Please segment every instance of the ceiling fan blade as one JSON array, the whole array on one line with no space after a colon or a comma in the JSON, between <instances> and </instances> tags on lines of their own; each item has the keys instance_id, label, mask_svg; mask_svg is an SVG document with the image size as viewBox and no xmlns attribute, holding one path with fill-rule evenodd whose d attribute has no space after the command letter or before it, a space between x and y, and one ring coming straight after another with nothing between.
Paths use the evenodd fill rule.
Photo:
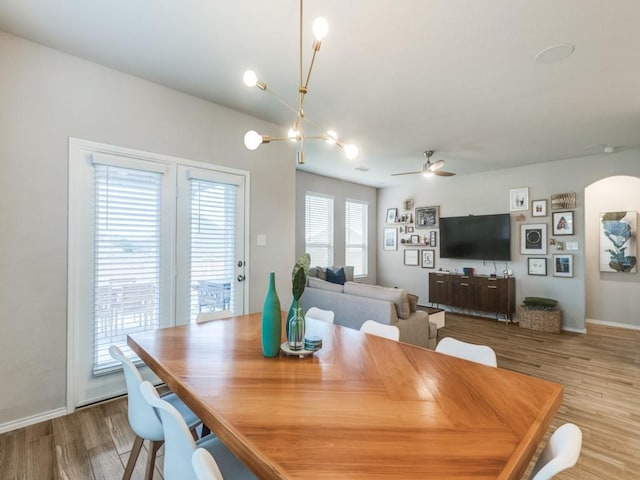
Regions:
<instances>
[{"instance_id":1,"label":"ceiling fan blade","mask_svg":"<svg viewBox=\"0 0 640 480\"><path fill-rule=\"evenodd\" d=\"M420 174L424 172L422 171L417 171L413 172L409 172L397 173L392 173L391 176L412 175L410 174Z\"/></svg>"},{"instance_id":2,"label":"ceiling fan blade","mask_svg":"<svg viewBox=\"0 0 640 480\"><path fill-rule=\"evenodd\" d=\"M444 162L443 160L439 160L429 165L429 170L432 172L436 172L434 171L438 170L444 166Z\"/></svg>"},{"instance_id":3,"label":"ceiling fan blade","mask_svg":"<svg viewBox=\"0 0 640 480\"><path fill-rule=\"evenodd\" d=\"M456 174L452 172L442 171L432 171L433 175L440 176L452 176L456 175Z\"/></svg>"}]
</instances>

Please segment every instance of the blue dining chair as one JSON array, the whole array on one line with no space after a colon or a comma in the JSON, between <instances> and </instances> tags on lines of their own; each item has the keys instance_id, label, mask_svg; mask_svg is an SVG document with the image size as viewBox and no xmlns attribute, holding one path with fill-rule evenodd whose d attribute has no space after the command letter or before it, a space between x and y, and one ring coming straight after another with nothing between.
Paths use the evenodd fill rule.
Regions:
<instances>
[{"instance_id":1,"label":"blue dining chair","mask_svg":"<svg viewBox=\"0 0 640 480\"><path fill-rule=\"evenodd\" d=\"M164 435L162 424L155 411L142 396L140 388L143 379L132 361L115 345L110 345L109 354L115 359L121 362L126 381L128 398L128 417L131 428L136 435L123 476L123 480L129 480L132 474L144 440L150 440L150 444L145 473L145 480L153 479L154 465L157 452L164 442ZM168 393L161 398L174 406L181 416L188 428L194 430L202 422L174 393Z\"/></svg>"},{"instance_id":2,"label":"blue dining chair","mask_svg":"<svg viewBox=\"0 0 640 480\"><path fill-rule=\"evenodd\" d=\"M164 432L165 446L163 473L165 480L198 480L192 465L192 456L199 447L205 449L215 460L223 477L232 480L256 479L252 472L214 435L209 435L196 441L192 436L184 420L175 407L161 398L151 383L144 381L139 385L142 396L149 405L156 409L161 421Z\"/></svg>"}]
</instances>

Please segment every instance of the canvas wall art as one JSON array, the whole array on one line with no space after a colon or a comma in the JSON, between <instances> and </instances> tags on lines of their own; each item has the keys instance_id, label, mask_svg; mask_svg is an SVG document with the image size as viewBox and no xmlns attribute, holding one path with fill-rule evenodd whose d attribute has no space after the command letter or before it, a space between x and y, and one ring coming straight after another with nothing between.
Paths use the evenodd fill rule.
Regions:
<instances>
[{"instance_id":1,"label":"canvas wall art","mask_svg":"<svg viewBox=\"0 0 640 480\"><path fill-rule=\"evenodd\" d=\"M606 272L631 273L637 273L637 211L620 211L618 212L608 212L600 214L600 272Z\"/></svg>"}]
</instances>

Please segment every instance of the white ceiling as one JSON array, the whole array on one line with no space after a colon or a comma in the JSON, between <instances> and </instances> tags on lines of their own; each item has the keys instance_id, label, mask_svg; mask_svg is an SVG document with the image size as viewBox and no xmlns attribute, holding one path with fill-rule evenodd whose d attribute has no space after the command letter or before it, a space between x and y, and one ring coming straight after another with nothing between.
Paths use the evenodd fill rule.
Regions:
<instances>
[{"instance_id":1,"label":"white ceiling","mask_svg":"<svg viewBox=\"0 0 640 480\"><path fill-rule=\"evenodd\" d=\"M317 59L305 106L305 115L326 128L335 127L342 136L360 147L360 157L348 162L341 152L321 142L306 142L306 170L374 186L400 185L404 182L449 181L444 177L425 179L421 176L391 177L392 172L420 170L427 147L436 150L433 160L445 159L445 170L464 174L600 153L604 144L620 148L637 147L640 128L640 0L349 0L306 0L304 58L307 63L311 55L311 23L316 16L325 16L331 27ZM96 62L283 125L281 132L259 132L276 136L284 135L295 118L269 95L243 85L243 70L253 68L267 85L292 103L296 103L298 71L298 0L4 0L0 4L0 29ZM575 53L561 63L539 65L533 59L541 49L564 42L575 44ZM369 168L369 172L356 171L361 165Z\"/></svg>"}]
</instances>

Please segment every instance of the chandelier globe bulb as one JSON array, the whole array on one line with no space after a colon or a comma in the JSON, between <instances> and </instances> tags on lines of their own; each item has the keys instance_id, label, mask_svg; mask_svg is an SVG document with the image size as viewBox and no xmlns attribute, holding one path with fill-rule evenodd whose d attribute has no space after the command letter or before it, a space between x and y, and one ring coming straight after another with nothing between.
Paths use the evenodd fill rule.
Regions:
<instances>
[{"instance_id":1,"label":"chandelier globe bulb","mask_svg":"<svg viewBox=\"0 0 640 480\"><path fill-rule=\"evenodd\" d=\"M345 144L344 149L345 154L347 158L347 159L351 160L355 159L358 155L359 151L357 146L353 144Z\"/></svg>"},{"instance_id":2,"label":"chandelier globe bulb","mask_svg":"<svg viewBox=\"0 0 640 480\"><path fill-rule=\"evenodd\" d=\"M328 28L329 28L327 20L323 17L319 17L314 20L312 28L315 39L319 42L323 40L327 36L328 32Z\"/></svg>"},{"instance_id":3,"label":"chandelier globe bulb","mask_svg":"<svg viewBox=\"0 0 640 480\"><path fill-rule=\"evenodd\" d=\"M248 70L244 72L243 76L243 80L246 86L251 87L255 87L257 84L258 80L257 76L255 72L251 70Z\"/></svg>"},{"instance_id":4,"label":"chandelier globe bulb","mask_svg":"<svg viewBox=\"0 0 640 480\"><path fill-rule=\"evenodd\" d=\"M244 138L244 142L247 149L251 150L255 150L261 145L263 140L261 135L254 130L250 130L245 134Z\"/></svg>"},{"instance_id":5,"label":"chandelier globe bulb","mask_svg":"<svg viewBox=\"0 0 640 480\"><path fill-rule=\"evenodd\" d=\"M336 131L334 130L328 130L326 134L326 140L325 138L326 143L331 145L336 144L336 143L338 136Z\"/></svg>"}]
</instances>

